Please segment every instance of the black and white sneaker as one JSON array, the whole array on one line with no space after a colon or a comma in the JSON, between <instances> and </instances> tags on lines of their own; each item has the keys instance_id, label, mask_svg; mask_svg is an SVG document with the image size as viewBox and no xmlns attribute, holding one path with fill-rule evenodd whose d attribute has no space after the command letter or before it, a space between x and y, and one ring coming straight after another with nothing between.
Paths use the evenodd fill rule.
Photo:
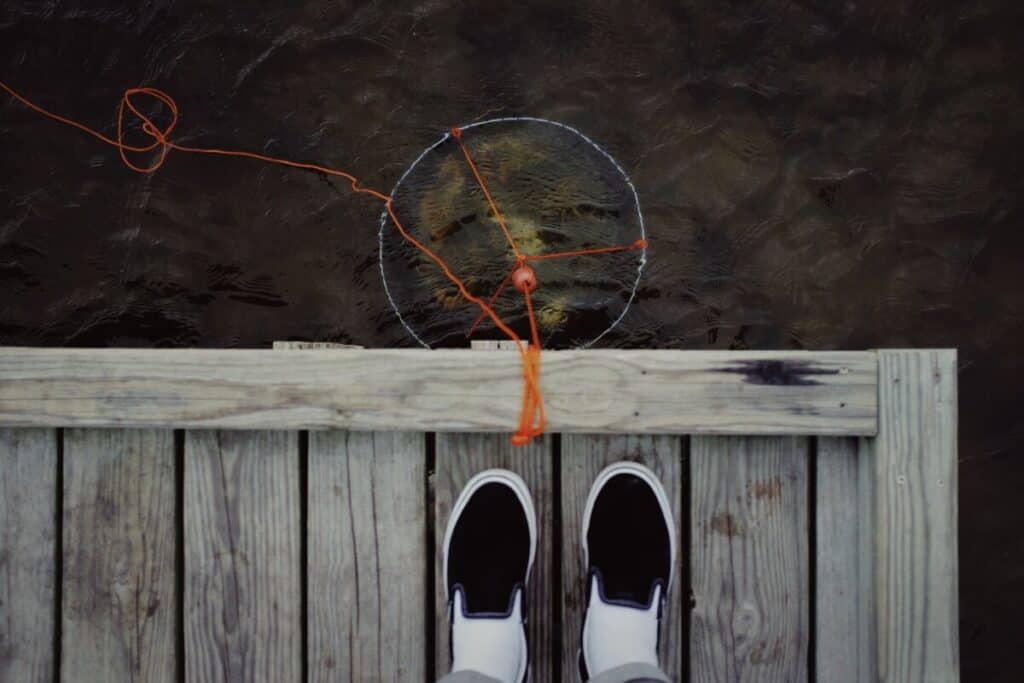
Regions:
<instances>
[{"instance_id":1,"label":"black and white sneaker","mask_svg":"<svg viewBox=\"0 0 1024 683\"><path fill-rule=\"evenodd\" d=\"M451 631L452 671L475 671L508 683L523 683L527 678L528 656L525 623L525 587L535 558L537 530L536 515L530 493L524 481L512 472L495 469L482 472L470 479L455 504L444 537L444 572Z\"/></svg>"},{"instance_id":2,"label":"black and white sneaker","mask_svg":"<svg viewBox=\"0 0 1024 683\"><path fill-rule=\"evenodd\" d=\"M597 477L586 502L582 528L584 560L587 570L587 598L579 660L580 678L585 681L606 671L626 665L647 665L658 668L659 624L663 606L671 583L676 554L676 533L667 495L656 475L648 467L632 462L620 462L607 467Z\"/></svg>"}]
</instances>

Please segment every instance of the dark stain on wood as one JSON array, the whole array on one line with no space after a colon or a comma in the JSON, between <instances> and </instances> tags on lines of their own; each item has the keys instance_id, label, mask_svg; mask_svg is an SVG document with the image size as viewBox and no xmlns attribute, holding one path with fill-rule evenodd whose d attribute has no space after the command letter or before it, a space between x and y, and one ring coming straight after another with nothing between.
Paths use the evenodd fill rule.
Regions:
<instances>
[{"instance_id":1,"label":"dark stain on wood","mask_svg":"<svg viewBox=\"0 0 1024 683\"><path fill-rule=\"evenodd\" d=\"M796 360L748 360L734 362L721 368L723 372L743 375L746 383L775 386L794 386L817 385L822 383L812 378L816 376L840 374L838 369L820 367L812 361Z\"/></svg>"},{"instance_id":2,"label":"dark stain on wood","mask_svg":"<svg viewBox=\"0 0 1024 683\"><path fill-rule=\"evenodd\" d=\"M751 482L747 486L748 493L755 499L771 502L778 500L782 496L783 485L780 477L773 477L769 479Z\"/></svg>"},{"instance_id":3,"label":"dark stain on wood","mask_svg":"<svg viewBox=\"0 0 1024 683\"><path fill-rule=\"evenodd\" d=\"M810 415L815 416L822 414L816 407L812 406L793 405L787 407L785 411L791 415L804 416ZM841 409L846 406L840 405Z\"/></svg>"},{"instance_id":4,"label":"dark stain on wood","mask_svg":"<svg viewBox=\"0 0 1024 683\"><path fill-rule=\"evenodd\" d=\"M729 513L723 512L713 516L710 523L713 531L729 537L735 537L742 536L745 530L742 523Z\"/></svg>"},{"instance_id":5,"label":"dark stain on wood","mask_svg":"<svg viewBox=\"0 0 1024 683\"><path fill-rule=\"evenodd\" d=\"M755 646L751 652L749 660L752 664L759 665L763 665L770 664L779 660L784 655L782 644L778 639L770 650L767 642L762 641Z\"/></svg>"}]
</instances>

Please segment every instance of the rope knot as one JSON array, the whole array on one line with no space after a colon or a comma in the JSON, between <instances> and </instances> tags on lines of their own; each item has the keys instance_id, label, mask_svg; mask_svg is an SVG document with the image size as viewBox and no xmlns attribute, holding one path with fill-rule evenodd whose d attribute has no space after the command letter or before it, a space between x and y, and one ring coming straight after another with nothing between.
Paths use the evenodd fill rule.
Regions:
<instances>
[{"instance_id":1,"label":"rope knot","mask_svg":"<svg viewBox=\"0 0 1024 683\"><path fill-rule=\"evenodd\" d=\"M175 146L167 140L179 121L179 110L177 104L171 96L157 88L143 87L125 90L118 109L117 133L117 146L123 163L132 170L141 173L152 173L159 169L165 162L168 152ZM170 113L170 120L164 128L159 127L154 121L141 111L132 98L137 96L148 97L164 105ZM126 113L129 113L142 123L141 131L153 140L148 145L140 146L130 145L125 142ZM138 154L151 152L157 149L161 150L156 158L148 165L141 166L134 163L128 157L128 152Z\"/></svg>"},{"instance_id":2,"label":"rope knot","mask_svg":"<svg viewBox=\"0 0 1024 683\"><path fill-rule=\"evenodd\" d=\"M536 344L526 347L520 342L520 350L523 361L524 393L519 425L511 440L512 444L516 446L524 446L545 432L546 420L542 396L539 385L540 375L541 347Z\"/></svg>"}]
</instances>

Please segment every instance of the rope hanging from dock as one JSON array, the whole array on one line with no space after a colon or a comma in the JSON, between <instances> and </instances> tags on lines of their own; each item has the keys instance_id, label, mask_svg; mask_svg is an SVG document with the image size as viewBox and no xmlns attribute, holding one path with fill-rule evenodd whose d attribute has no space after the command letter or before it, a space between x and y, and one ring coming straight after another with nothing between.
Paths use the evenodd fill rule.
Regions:
<instances>
[{"instance_id":1,"label":"rope hanging from dock","mask_svg":"<svg viewBox=\"0 0 1024 683\"><path fill-rule=\"evenodd\" d=\"M489 318L499 330L515 343L522 359L523 393L518 426L512 438L513 445L524 445L544 433L546 421L540 384L541 347L532 295L540 285L530 262L535 261L596 255L647 249L647 240L641 239L630 244L541 254L525 254L514 239L481 172L463 141L463 130L455 127L450 131L505 236L515 260L515 265L489 299L485 300L471 293L464 282L441 257L410 234L396 215L391 197L379 191L362 186L356 176L339 169L241 150L186 146L169 139L179 122L180 111L176 102L168 93L152 87L130 88L123 93L117 112L117 138L111 138L84 124L40 107L0 80L0 87L21 104L47 118L77 129L118 150L123 163L134 172L151 175L162 167L171 151L193 154L243 158L342 178L349 182L354 193L368 195L383 202L387 213L401 237L435 263L464 299L478 307L481 313L468 332L468 337L482 321ZM526 343L494 310L496 300L509 284L522 294L529 324L531 344ZM162 127L141 111L137 102L142 98L148 98L165 107L170 121ZM150 139L149 143L132 145L126 142L127 127L133 120L141 125L141 131ZM150 155L148 163L137 163L139 155Z\"/></svg>"}]
</instances>

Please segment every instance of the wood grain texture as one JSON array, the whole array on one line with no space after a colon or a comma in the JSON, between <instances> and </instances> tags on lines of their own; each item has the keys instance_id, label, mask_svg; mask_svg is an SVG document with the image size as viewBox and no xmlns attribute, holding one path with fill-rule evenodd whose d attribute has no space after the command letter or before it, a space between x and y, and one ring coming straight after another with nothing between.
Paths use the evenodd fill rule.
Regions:
<instances>
[{"instance_id":1,"label":"wood grain texture","mask_svg":"<svg viewBox=\"0 0 1024 683\"><path fill-rule=\"evenodd\" d=\"M666 610L662 619L659 653L663 669L671 680L680 680L684 653L682 614L683 595L689 587L682 585L683 562L688 552L682 542L682 466L680 436L623 436L567 435L562 440L561 468L562 504L562 569L564 654L562 660L562 681L576 680L578 673L576 652L582 630L586 585L581 536L584 505L596 477L607 465L624 460L632 460L650 467L658 476L667 493L676 525L678 554Z\"/></svg>"},{"instance_id":2,"label":"wood grain texture","mask_svg":"<svg viewBox=\"0 0 1024 683\"><path fill-rule=\"evenodd\" d=\"M512 447L509 434L454 434L442 433L437 435L434 485L435 495L435 572L436 636L435 659L438 675L448 672L450 663L449 627L443 570L443 538L453 505L466 483L476 474L489 468L504 468L517 473L523 478L532 493L538 521L538 544L535 562L527 590L528 628L531 680L535 683L544 683L555 680L551 658L554 616L552 612L551 580L553 569L551 540L552 536L552 459L550 437L545 437L523 447ZM503 353L483 354L489 357L507 355Z\"/></svg>"},{"instance_id":3,"label":"wood grain texture","mask_svg":"<svg viewBox=\"0 0 1024 683\"><path fill-rule=\"evenodd\" d=\"M895 683L945 683L959 680L957 525L957 377L956 352L947 350L879 350L880 430L873 442L876 506L876 594L879 680Z\"/></svg>"},{"instance_id":4,"label":"wood grain texture","mask_svg":"<svg viewBox=\"0 0 1024 683\"><path fill-rule=\"evenodd\" d=\"M873 530L873 484L874 462L870 454L860 447L857 439L824 437L817 442L815 526L816 540L815 581L815 680L833 683L868 683L875 680L875 664Z\"/></svg>"},{"instance_id":5,"label":"wood grain texture","mask_svg":"<svg viewBox=\"0 0 1024 683\"><path fill-rule=\"evenodd\" d=\"M302 669L299 482L298 435L294 432L251 431L247 432L192 431L186 433L184 500L185 543L184 614L186 679L192 683L236 681L278 683L298 682Z\"/></svg>"},{"instance_id":6,"label":"wood grain texture","mask_svg":"<svg viewBox=\"0 0 1024 683\"><path fill-rule=\"evenodd\" d=\"M0 681L32 683L50 683L54 680L55 662L54 638L55 632L56 504L57 444L55 429L15 429L0 431Z\"/></svg>"},{"instance_id":7,"label":"wood grain texture","mask_svg":"<svg viewBox=\"0 0 1024 683\"><path fill-rule=\"evenodd\" d=\"M469 350L340 350L50 349L0 348L0 426L156 426L264 429L347 428L357 430L464 431L512 431L517 423L522 393L521 359L517 353L483 354ZM685 433L874 435L877 430L877 359L873 352L588 350L544 352L541 381L550 431L601 433Z\"/></svg>"},{"instance_id":8,"label":"wood grain texture","mask_svg":"<svg viewBox=\"0 0 1024 683\"><path fill-rule=\"evenodd\" d=\"M309 680L315 683L331 681L425 681L426 590L433 590L425 581L426 535L425 436L417 433L323 431L309 434L308 592L310 597L308 618Z\"/></svg>"},{"instance_id":9,"label":"wood grain texture","mask_svg":"<svg viewBox=\"0 0 1024 683\"><path fill-rule=\"evenodd\" d=\"M170 683L177 680L175 558L175 472L173 432L169 430L73 430L64 431L63 587L61 680L66 681L146 681Z\"/></svg>"},{"instance_id":10,"label":"wood grain texture","mask_svg":"<svg viewBox=\"0 0 1024 683\"><path fill-rule=\"evenodd\" d=\"M736 682L781 683L807 681L809 599L807 490L808 458L806 438L793 437L696 437L691 440L692 505L691 510L691 567L695 606L691 614L691 673L692 681L728 683Z\"/></svg>"}]
</instances>

